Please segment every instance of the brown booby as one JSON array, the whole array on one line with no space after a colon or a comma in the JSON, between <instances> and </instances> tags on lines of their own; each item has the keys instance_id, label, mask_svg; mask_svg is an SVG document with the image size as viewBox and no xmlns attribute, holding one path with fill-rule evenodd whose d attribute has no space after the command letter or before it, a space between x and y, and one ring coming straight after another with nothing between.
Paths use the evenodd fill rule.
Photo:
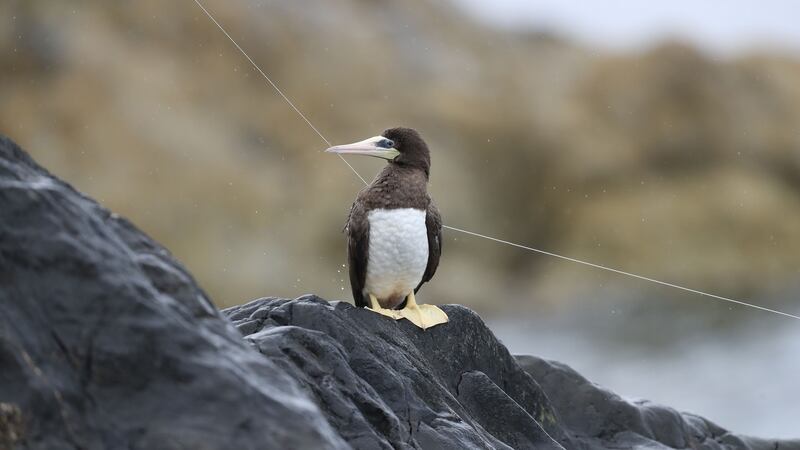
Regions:
<instances>
[{"instance_id":1,"label":"brown booby","mask_svg":"<svg viewBox=\"0 0 800 450\"><path fill-rule=\"evenodd\" d=\"M386 159L388 163L371 184L360 191L350 210L345 229L348 237L349 273L353 297L356 305L395 319L405 318L423 329L449 321L446 315L439 307L416 303L415 294L425 282L430 281L438 267L442 245L442 222L439 212L427 192L430 169L430 153L427 145L416 130L408 128L391 128L376 136L356 143L331 147L325 152L364 155Z\"/></svg>"}]
</instances>

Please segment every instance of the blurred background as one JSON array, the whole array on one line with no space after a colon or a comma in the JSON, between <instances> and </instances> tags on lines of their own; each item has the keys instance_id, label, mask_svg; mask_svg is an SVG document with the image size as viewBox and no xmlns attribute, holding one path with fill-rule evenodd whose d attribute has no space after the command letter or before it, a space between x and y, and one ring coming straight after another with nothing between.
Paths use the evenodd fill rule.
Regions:
<instances>
[{"instance_id":1,"label":"blurred background","mask_svg":"<svg viewBox=\"0 0 800 450\"><path fill-rule=\"evenodd\" d=\"M401 124L419 129L432 147L431 190L446 224L800 315L800 82L800 7L791 1L630 3L624 2L373 0L322 1L207 0L203 3L332 143L353 142ZM6 0L0 4L0 129L54 173L131 220L171 250L189 268L220 308L263 296L293 297L306 293L350 302L342 225L361 183L336 156L322 154L326 144L294 113L191 0L119 2ZM767 437L800 437L800 322L566 262L447 230L438 275L420 293L428 303L461 303L479 311L511 350L560 360L628 398L646 398L703 415L735 431ZM369 180L382 166L379 160L349 160Z\"/></svg>"}]
</instances>

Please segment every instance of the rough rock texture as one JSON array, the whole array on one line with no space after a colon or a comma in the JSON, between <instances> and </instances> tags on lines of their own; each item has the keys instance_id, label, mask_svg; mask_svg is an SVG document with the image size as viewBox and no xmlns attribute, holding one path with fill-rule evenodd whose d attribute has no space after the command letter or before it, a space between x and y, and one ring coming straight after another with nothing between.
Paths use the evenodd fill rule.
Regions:
<instances>
[{"instance_id":1,"label":"rough rock texture","mask_svg":"<svg viewBox=\"0 0 800 450\"><path fill-rule=\"evenodd\" d=\"M295 299L261 299L225 311L241 334L216 310L189 274L162 248L125 220L112 214L40 168L10 141L0 136L0 449L203 449L488 448L595 449L599 448L800 449L800 443L747 439L730 434L702 418L645 403L632 404L588 382L566 366L530 357L513 358L474 312L459 306L444 306L452 322L426 331L341 303L329 303L312 295Z\"/></svg>"},{"instance_id":2,"label":"rough rock texture","mask_svg":"<svg viewBox=\"0 0 800 450\"><path fill-rule=\"evenodd\" d=\"M738 436L723 429L712 422L696 415L679 412L671 408L645 401L629 402L612 393L593 384L564 364L525 355L517 357L517 361L524 370L539 382L556 409L562 426L569 431L571 448L591 449L608 448L673 448L710 449L723 448L746 449L800 449L800 440L780 441Z\"/></svg>"},{"instance_id":3,"label":"rough rock texture","mask_svg":"<svg viewBox=\"0 0 800 450\"><path fill-rule=\"evenodd\" d=\"M349 443L357 448L561 448L554 440L564 438L545 394L532 378L525 373L474 312L459 306L444 307L452 322L423 332L407 321L397 322L342 302L329 303L313 295L294 300L262 299L225 311L255 348L297 379L326 414L330 422Z\"/></svg>"},{"instance_id":4,"label":"rough rock texture","mask_svg":"<svg viewBox=\"0 0 800 450\"><path fill-rule=\"evenodd\" d=\"M475 313L459 305L443 305L452 322L423 331L404 321L397 322L342 302L329 303L312 295L292 300L267 298L223 310L256 349L295 377L324 412L333 426L354 448L488 448L647 449L683 448L702 449L800 449L800 441L772 441L736 436L705 419L646 402L631 403L595 385L564 365L530 356L512 357Z\"/></svg>"},{"instance_id":5,"label":"rough rock texture","mask_svg":"<svg viewBox=\"0 0 800 450\"><path fill-rule=\"evenodd\" d=\"M280 366L254 352L221 316L187 272L166 251L125 220L114 215L43 170L9 140L0 136L0 448L75 449L201 449L348 448L319 410Z\"/></svg>"}]
</instances>

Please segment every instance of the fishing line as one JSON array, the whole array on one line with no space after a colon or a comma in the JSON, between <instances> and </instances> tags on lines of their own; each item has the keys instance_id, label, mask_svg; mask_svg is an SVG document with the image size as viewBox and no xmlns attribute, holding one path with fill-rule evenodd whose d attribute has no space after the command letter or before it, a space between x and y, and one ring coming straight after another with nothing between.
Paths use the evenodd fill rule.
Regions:
<instances>
[{"instance_id":1,"label":"fishing line","mask_svg":"<svg viewBox=\"0 0 800 450\"><path fill-rule=\"evenodd\" d=\"M222 26L198 0L193 0L210 19L246 58L250 63L288 104L329 147L332 147L331 143L294 104L283 92L250 57L239 45ZM338 154L336 155L346 164L365 185L369 184L354 168L345 158Z\"/></svg>"},{"instance_id":2,"label":"fishing line","mask_svg":"<svg viewBox=\"0 0 800 450\"><path fill-rule=\"evenodd\" d=\"M800 320L799 316L726 297L713 294L644 276L586 261L561 255L543 250L470 231L464 229L443 225L447 229L499 243L549 256L618 274L704 296L715 299L779 315ZM198 0L193 0L221 31L285 101L330 148L331 143L311 122L253 60ZM343 156L336 154L365 185L369 184Z\"/></svg>"}]
</instances>

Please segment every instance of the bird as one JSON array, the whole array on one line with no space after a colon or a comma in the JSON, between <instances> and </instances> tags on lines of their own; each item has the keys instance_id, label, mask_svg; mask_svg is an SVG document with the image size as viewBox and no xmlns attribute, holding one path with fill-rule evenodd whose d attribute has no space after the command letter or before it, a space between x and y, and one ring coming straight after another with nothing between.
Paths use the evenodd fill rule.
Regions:
<instances>
[{"instance_id":1,"label":"bird","mask_svg":"<svg viewBox=\"0 0 800 450\"><path fill-rule=\"evenodd\" d=\"M385 130L383 134L350 144L333 146L327 149L327 153L362 155L385 159L388 163L370 184L360 191L350 209L345 227L351 289L355 305L397 320L405 318L420 328L425 329L448 322L448 316L437 306L417 303L415 295L425 283L432 279L438 267L442 249L442 221L440 213L427 191L431 164L429 148L419 132L411 128L397 127Z\"/></svg>"}]
</instances>

